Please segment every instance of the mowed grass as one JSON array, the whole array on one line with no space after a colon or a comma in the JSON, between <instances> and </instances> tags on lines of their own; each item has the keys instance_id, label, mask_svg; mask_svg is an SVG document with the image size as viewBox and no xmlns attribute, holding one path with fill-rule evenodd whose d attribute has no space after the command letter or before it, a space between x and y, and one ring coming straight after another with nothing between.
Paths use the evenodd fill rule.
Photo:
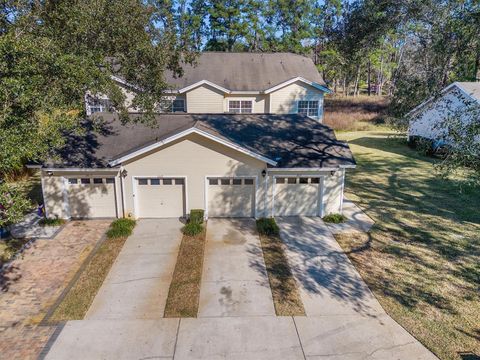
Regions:
<instances>
[{"instance_id":1,"label":"mowed grass","mask_svg":"<svg viewBox=\"0 0 480 360\"><path fill-rule=\"evenodd\" d=\"M279 229L274 219L261 219L257 220L257 227L261 242L262 250L273 298L274 305L277 316L304 316L305 312L297 285L290 268L285 252L284 246L279 235Z\"/></svg>"},{"instance_id":2,"label":"mowed grass","mask_svg":"<svg viewBox=\"0 0 480 360\"><path fill-rule=\"evenodd\" d=\"M193 236L183 235L172 280L170 286L164 313L164 317L196 317L198 312L202 271L203 267L206 238L206 225L199 234Z\"/></svg>"},{"instance_id":3,"label":"mowed grass","mask_svg":"<svg viewBox=\"0 0 480 360\"><path fill-rule=\"evenodd\" d=\"M376 124L383 123L383 117L388 105L387 97L369 96L362 95L357 97L331 96L326 96L324 104L324 123L329 126L338 131L359 131L372 130L376 129Z\"/></svg>"},{"instance_id":4,"label":"mowed grass","mask_svg":"<svg viewBox=\"0 0 480 360\"><path fill-rule=\"evenodd\" d=\"M79 320L83 319L114 262L122 248L127 238L132 232L135 225L135 221L130 219L118 219L113 222L107 232L106 238L93 256L91 260L86 266L75 283L65 297L52 314L48 321L53 323L71 320Z\"/></svg>"},{"instance_id":5,"label":"mowed grass","mask_svg":"<svg viewBox=\"0 0 480 360\"><path fill-rule=\"evenodd\" d=\"M337 236L338 241L388 313L441 359L456 359L479 358L480 349L480 189L462 187L459 179L444 180L438 177L432 166L433 160L418 154L392 133L368 131L337 134L339 138L348 141L358 163L357 169L347 174L346 195L364 209L376 222L370 234Z\"/></svg>"}]
</instances>

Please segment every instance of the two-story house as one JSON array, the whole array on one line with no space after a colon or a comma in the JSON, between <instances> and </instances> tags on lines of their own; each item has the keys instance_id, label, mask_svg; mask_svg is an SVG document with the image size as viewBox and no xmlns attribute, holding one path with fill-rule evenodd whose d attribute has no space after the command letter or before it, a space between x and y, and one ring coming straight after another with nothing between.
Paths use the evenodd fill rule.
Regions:
<instances>
[{"instance_id":1,"label":"two-story house","mask_svg":"<svg viewBox=\"0 0 480 360\"><path fill-rule=\"evenodd\" d=\"M324 94L330 92L311 59L299 55L288 53L240 53L206 52L200 55L195 66L189 65L184 65L184 76L176 78L166 73L166 80L173 88L161 103L163 112L210 113L303 114L321 121L323 114L323 102ZM87 97L87 114L108 110L108 99ZM125 92L127 100L132 99L132 89L126 82L119 78L114 78Z\"/></svg>"},{"instance_id":2,"label":"two-story house","mask_svg":"<svg viewBox=\"0 0 480 360\"><path fill-rule=\"evenodd\" d=\"M323 98L328 89L313 63L310 59L295 54L203 53L195 66L185 66L183 78L168 78L173 88L161 102L162 115L158 113L154 127L135 122L122 125L115 113L108 113L108 99L88 98L87 105L90 116L85 123L86 134L80 136L72 134L65 148L41 166L43 192L47 216L65 218L130 216L136 218L185 217L191 209L202 208L211 217L321 216L342 212L344 182L346 169L355 168L355 161L347 144L337 140L332 129L322 124ZM127 102L132 96L132 88L121 79L116 79L127 95ZM103 130L91 125L97 116L103 117ZM131 117L137 116L138 109L132 109Z\"/></svg>"}]
</instances>

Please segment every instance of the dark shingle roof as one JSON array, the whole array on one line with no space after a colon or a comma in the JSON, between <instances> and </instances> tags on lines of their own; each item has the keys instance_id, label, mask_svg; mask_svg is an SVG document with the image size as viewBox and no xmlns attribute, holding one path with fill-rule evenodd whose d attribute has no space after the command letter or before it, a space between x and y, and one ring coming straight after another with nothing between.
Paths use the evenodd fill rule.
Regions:
<instances>
[{"instance_id":1,"label":"dark shingle roof","mask_svg":"<svg viewBox=\"0 0 480 360\"><path fill-rule=\"evenodd\" d=\"M101 114L102 126L93 126L94 119L86 121L86 135L71 135L66 147L59 153L58 161L49 162L46 166L65 167L105 167L109 162L149 145L165 139L193 127L230 142L277 162L276 168L332 168L356 165L348 144L337 140L332 129L314 120L299 114L282 115L260 114L168 114L158 115L153 127L138 123L122 124L114 114Z\"/></svg>"},{"instance_id":2,"label":"dark shingle roof","mask_svg":"<svg viewBox=\"0 0 480 360\"><path fill-rule=\"evenodd\" d=\"M203 80L207 80L215 84L234 91L262 91L294 78L301 77L321 85L326 86L324 81L311 59L303 56L290 53L236 53L214 52L203 52L199 57L195 66L187 65L182 66L184 73L182 77L176 78L166 74L166 81L177 89L183 88Z\"/></svg>"}]
</instances>

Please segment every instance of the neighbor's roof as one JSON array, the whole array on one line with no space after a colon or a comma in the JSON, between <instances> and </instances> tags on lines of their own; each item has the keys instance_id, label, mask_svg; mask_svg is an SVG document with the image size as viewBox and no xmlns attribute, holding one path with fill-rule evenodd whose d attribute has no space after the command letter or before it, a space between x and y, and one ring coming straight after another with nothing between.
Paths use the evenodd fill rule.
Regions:
<instances>
[{"instance_id":1,"label":"neighbor's roof","mask_svg":"<svg viewBox=\"0 0 480 360\"><path fill-rule=\"evenodd\" d=\"M477 100L478 101L480 101L480 82L456 82L455 84L461 88L471 97Z\"/></svg>"},{"instance_id":2,"label":"neighbor's roof","mask_svg":"<svg viewBox=\"0 0 480 360\"><path fill-rule=\"evenodd\" d=\"M94 125L95 119L88 120L85 125L88 134L72 134L67 141L67 145L58 153L56 161L50 161L43 165L47 167L80 168L108 167L114 161L146 147L166 141L190 129L194 129L227 143L234 144L240 148L270 160L270 164L278 168L327 168L350 167L356 165L348 144L337 140L332 129L306 116L297 114L281 115L259 114L163 114L156 117L154 127L138 123L129 123L123 126L115 114L102 113L102 126Z\"/></svg>"},{"instance_id":3,"label":"neighbor's roof","mask_svg":"<svg viewBox=\"0 0 480 360\"><path fill-rule=\"evenodd\" d=\"M194 65L186 64L181 65L184 72L182 77L173 77L171 72L165 72L165 79L176 91L203 81L207 81L230 91L263 91L296 78L302 78L326 88L325 82L311 59L303 56L291 53L252 53L202 52Z\"/></svg>"},{"instance_id":4,"label":"neighbor's roof","mask_svg":"<svg viewBox=\"0 0 480 360\"><path fill-rule=\"evenodd\" d=\"M454 82L449 85L440 91L438 96L442 96L451 90L451 89L456 88L460 90L464 94L471 99L480 103L480 82ZM410 116L416 113L420 110L425 106L430 103L438 97L434 96L428 99L417 106L406 114L406 116Z\"/></svg>"}]
</instances>

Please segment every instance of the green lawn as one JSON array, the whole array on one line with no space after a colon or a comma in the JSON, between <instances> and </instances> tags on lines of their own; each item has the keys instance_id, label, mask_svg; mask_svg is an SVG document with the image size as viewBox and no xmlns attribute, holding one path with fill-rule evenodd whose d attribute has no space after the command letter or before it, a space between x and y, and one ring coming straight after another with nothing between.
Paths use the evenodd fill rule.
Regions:
<instances>
[{"instance_id":1,"label":"green lawn","mask_svg":"<svg viewBox=\"0 0 480 360\"><path fill-rule=\"evenodd\" d=\"M440 179L434 172L431 159L420 155L391 133L385 132L366 131L338 133L338 137L349 142L358 164L357 169L347 174L346 196L358 203L377 223L368 235L345 235L336 237L387 312L420 341L442 359L468 359L480 354L480 189L460 187L460 181Z\"/></svg>"}]
</instances>

